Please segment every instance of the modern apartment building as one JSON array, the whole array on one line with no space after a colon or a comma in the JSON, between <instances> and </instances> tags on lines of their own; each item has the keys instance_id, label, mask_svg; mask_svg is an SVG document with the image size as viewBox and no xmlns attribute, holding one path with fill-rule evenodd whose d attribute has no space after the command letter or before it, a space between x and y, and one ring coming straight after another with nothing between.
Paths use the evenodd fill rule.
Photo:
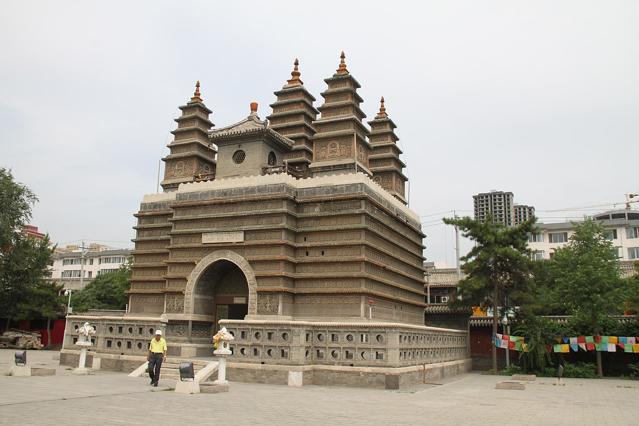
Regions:
<instances>
[{"instance_id":1,"label":"modern apartment building","mask_svg":"<svg viewBox=\"0 0 639 426\"><path fill-rule=\"evenodd\" d=\"M51 281L64 284L64 289L77 290L82 289L96 277L100 275L118 270L123 264L127 263L131 255L131 250L127 249L114 249L98 245L93 245L85 250L84 260L82 257L82 249L72 247L66 250L61 250L53 254L53 263Z\"/></svg>"},{"instance_id":2,"label":"modern apartment building","mask_svg":"<svg viewBox=\"0 0 639 426\"><path fill-rule=\"evenodd\" d=\"M512 226L514 222L514 216L513 193L493 190L487 193L481 193L473 196L474 204L474 216L476 220L486 221L491 216L494 222L501 223L507 226Z\"/></svg>"},{"instance_id":3,"label":"modern apartment building","mask_svg":"<svg viewBox=\"0 0 639 426\"><path fill-rule=\"evenodd\" d=\"M621 264L623 274L628 275L634 271L633 264L639 261L639 211L633 210L616 210L595 214L592 218L603 225L606 230L606 238L612 241ZM529 240L529 247L533 252L534 259L548 259L552 257L555 249L562 247L567 244L574 231L574 222L563 222L559 223L538 224L538 232L530 235Z\"/></svg>"},{"instance_id":4,"label":"modern apartment building","mask_svg":"<svg viewBox=\"0 0 639 426\"><path fill-rule=\"evenodd\" d=\"M532 218L535 214L535 208L532 206L523 205L515 204L513 209L514 211L513 224L518 225Z\"/></svg>"}]
</instances>

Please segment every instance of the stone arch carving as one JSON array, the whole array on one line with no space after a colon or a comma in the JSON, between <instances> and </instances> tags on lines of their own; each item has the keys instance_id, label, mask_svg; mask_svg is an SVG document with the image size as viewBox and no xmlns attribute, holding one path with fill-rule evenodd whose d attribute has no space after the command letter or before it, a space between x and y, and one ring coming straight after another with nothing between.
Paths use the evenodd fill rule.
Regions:
<instances>
[{"instance_id":1,"label":"stone arch carving","mask_svg":"<svg viewBox=\"0 0 639 426\"><path fill-rule=\"evenodd\" d=\"M246 259L238 254L230 250L218 250L211 253L200 260L189 276L185 291L185 296L184 313L193 315L194 305L194 292L196 284L206 269L217 261L224 260L234 263L245 275L248 287L248 315L257 315L257 283L254 271Z\"/></svg>"}]
</instances>

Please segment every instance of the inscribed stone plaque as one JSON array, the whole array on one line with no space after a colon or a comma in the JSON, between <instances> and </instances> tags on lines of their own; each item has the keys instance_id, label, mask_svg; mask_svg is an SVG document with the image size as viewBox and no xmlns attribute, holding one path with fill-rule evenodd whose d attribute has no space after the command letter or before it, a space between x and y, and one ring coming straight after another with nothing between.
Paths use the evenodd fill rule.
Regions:
<instances>
[{"instance_id":1,"label":"inscribed stone plaque","mask_svg":"<svg viewBox=\"0 0 639 426\"><path fill-rule=\"evenodd\" d=\"M233 299L233 303L236 304L247 304L246 297L234 297Z\"/></svg>"},{"instance_id":2,"label":"inscribed stone plaque","mask_svg":"<svg viewBox=\"0 0 639 426\"><path fill-rule=\"evenodd\" d=\"M231 231L227 232L202 233L202 243L205 244L228 243L237 242L244 242L244 231Z\"/></svg>"}]
</instances>

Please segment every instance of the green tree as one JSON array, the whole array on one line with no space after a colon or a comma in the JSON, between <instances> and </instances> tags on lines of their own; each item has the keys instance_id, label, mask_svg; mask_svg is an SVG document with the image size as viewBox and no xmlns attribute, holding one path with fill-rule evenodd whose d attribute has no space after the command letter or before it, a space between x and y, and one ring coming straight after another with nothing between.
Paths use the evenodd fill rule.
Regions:
<instances>
[{"instance_id":1,"label":"green tree","mask_svg":"<svg viewBox=\"0 0 639 426\"><path fill-rule=\"evenodd\" d=\"M128 301L128 296L127 292L130 287L131 270L129 265L124 265L116 271L100 275L97 277L83 289L71 295L71 304L75 312L82 312L91 309L106 309L121 310L125 308Z\"/></svg>"},{"instance_id":2,"label":"green tree","mask_svg":"<svg viewBox=\"0 0 639 426\"><path fill-rule=\"evenodd\" d=\"M602 332L601 324L609 315L621 312L623 306L624 294L620 273L617 256L611 242L605 239L603 227L590 219L575 225L575 231L566 246L555 251L551 264L552 271L557 287L557 293L563 303L572 315L588 320L593 334L598 335ZM601 351L596 353L598 375L603 378Z\"/></svg>"},{"instance_id":3,"label":"green tree","mask_svg":"<svg viewBox=\"0 0 639 426\"><path fill-rule=\"evenodd\" d=\"M7 329L11 319L27 318L29 312L35 316L35 311L29 307L36 287L42 284L49 275L48 267L51 262L52 250L48 236L41 240L29 237L23 231L24 226L31 217L31 208L37 198L26 186L15 182L10 171L0 168L0 233L0 315L7 319ZM51 298L50 303L56 303Z\"/></svg>"},{"instance_id":4,"label":"green tree","mask_svg":"<svg viewBox=\"0 0 639 426\"><path fill-rule=\"evenodd\" d=\"M445 223L457 226L462 232L464 236L474 241L475 245L467 255L462 258L462 269L467 276L459 284L459 295L461 299L453 303L464 306L478 306L491 308L493 313L493 335L497 334L500 317L499 307L515 306L527 298L531 275L531 266L530 253L527 247L528 235L534 230L535 218L511 228L499 223L495 223L490 219L484 222L465 217L464 218L444 219ZM497 348L492 344L492 357L493 371L497 372Z\"/></svg>"},{"instance_id":5,"label":"green tree","mask_svg":"<svg viewBox=\"0 0 639 426\"><path fill-rule=\"evenodd\" d=\"M20 306L20 316L25 319L42 318L47 320L46 332L47 334L47 347L51 344L50 332L51 326L51 320L56 318L63 314L65 309L65 299L62 295L63 285L59 285L42 280L31 287L29 293L28 301Z\"/></svg>"}]
</instances>

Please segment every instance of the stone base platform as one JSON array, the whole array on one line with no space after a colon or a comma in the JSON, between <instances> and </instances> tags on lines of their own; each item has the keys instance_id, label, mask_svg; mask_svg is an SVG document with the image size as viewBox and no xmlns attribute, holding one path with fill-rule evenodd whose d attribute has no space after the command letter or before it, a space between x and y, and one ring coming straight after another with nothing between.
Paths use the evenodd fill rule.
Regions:
<instances>
[{"instance_id":1,"label":"stone base platform","mask_svg":"<svg viewBox=\"0 0 639 426\"><path fill-rule=\"evenodd\" d=\"M312 385L362 387L388 389L401 389L416 385L430 383L470 371L472 363L471 358L462 360L397 368L333 366L325 365L293 366L240 363L227 363L227 379L230 381L287 385L294 386Z\"/></svg>"},{"instance_id":2,"label":"stone base platform","mask_svg":"<svg viewBox=\"0 0 639 426\"><path fill-rule=\"evenodd\" d=\"M217 384L210 382L205 382L200 384L200 392L203 393L219 393L228 392L229 390L229 384Z\"/></svg>"},{"instance_id":3,"label":"stone base platform","mask_svg":"<svg viewBox=\"0 0 639 426\"><path fill-rule=\"evenodd\" d=\"M403 367L357 367L333 365L275 365L239 362L228 362L226 377L231 382L259 383L298 386L311 385L360 387L386 389L401 389L421 384L436 382L442 379L469 372L472 368L472 362L470 358L460 360ZM106 370L130 372L136 369L147 359L143 356L121 355L97 353L92 352L87 355L87 364L91 361L90 357L99 357L101 361L101 369ZM63 350L60 356L60 364L73 366L78 364L79 351ZM200 383L202 393L208 392L202 388L207 382ZM217 378L215 374L209 379L211 382Z\"/></svg>"}]
</instances>

